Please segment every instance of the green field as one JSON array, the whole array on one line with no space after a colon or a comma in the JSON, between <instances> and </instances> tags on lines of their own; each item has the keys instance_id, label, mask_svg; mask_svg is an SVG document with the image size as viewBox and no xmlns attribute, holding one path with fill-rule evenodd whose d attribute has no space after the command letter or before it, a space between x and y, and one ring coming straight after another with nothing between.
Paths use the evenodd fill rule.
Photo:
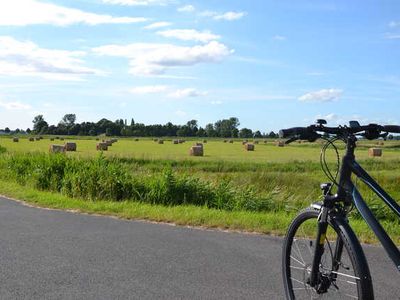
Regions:
<instances>
[{"instance_id":1,"label":"green field","mask_svg":"<svg viewBox=\"0 0 400 300\"><path fill-rule=\"evenodd\" d=\"M319 183L327 181L319 166L320 143L295 143L282 147L277 147L272 139L265 144L262 139L253 152L245 150L240 140L235 140L233 144L210 138L204 146L205 157L189 157L189 149L198 139L189 140L182 144L174 145L170 139L164 139L164 144L159 144L150 139L121 139L102 153L96 151L96 139L77 137L71 139L50 141L48 136L39 141L29 142L25 137L15 144L10 137L1 137L0 145L8 150L0 156L0 179L3 192L11 196L21 197L39 205L75 209L83 211L117 215L128 218L141 218L185 224L283 234L290 219L297 211L320 198ZM361 163L395 199L400 199L400 141L385 141L383 145L376 146L376 142L362 141L358 145L357 156ZM376 214L386 225L397 241L400 242L400 223L386 207L369 191L361 185L360 189ZM61 155L48 155L49 144L60 144L66 141L77 142L77 151ZM375 241L371 233L354 212L351 219L363 241ZM378 158L368 158L368 147L382 147L384 156ZM331 167L335 167L335 155L330 150L327 156ZM25 185L25 192L17 191L20 185ZM344 145L338 145L342 151Z\"/></svg>"},{"instance_id":2,"label":"green field","mask_svg":"<svg viewBox=\"0 0 400 300\"><path fill-rule=\"evenodd\" d=\"M274 140L268 140L264 145L264 140L260 140L258 145L255 145L255 152L245 150L242 144L242 140L236 139L233 144L229 143L224 143L222 139L212 140L208 139L206 144L204 144L205 157L191 157L188 155L190 147L196 142L203 142L199 139L189 140L182 144L173 144L171 139L165 139L163 144L158 144L151 139L141 139L135 142L133 138L123 138L108 149L103 155L143 159L193 160L201 161L253 162L258 163L268 162L275 163L286 163L294 160L303 161L319 161L319 156L321 144L317 143L295 143L282 147L277 147ZM14 143L11 138L3 138L0 139L0 145L6 147L9 151L24 152L31 152L40 151L47 152L50 144L62 144L68 141L77 142L77 152L69 152L68 155L73 156L83 156L85 157L97 155L96 146L97 141L95 139L75 138L67 138L63 141L58 140L52 141L47 137L42 140L31 142L26 138L21 138L18 143ZM386 141L384 146L378 146L371 142L359 142L360 147L356 153L358 158L362 160L368 158L368 147L384 147L384 154L382 158L374 158L380 160L385 160L400 159L400 141Z\"/></svg>"}]
</instances>

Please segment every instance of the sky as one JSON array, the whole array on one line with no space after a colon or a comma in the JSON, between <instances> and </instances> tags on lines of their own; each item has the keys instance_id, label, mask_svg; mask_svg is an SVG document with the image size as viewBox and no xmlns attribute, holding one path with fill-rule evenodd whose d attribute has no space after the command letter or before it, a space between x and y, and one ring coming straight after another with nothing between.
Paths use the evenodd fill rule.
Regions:
<instances>
[{"instance_id":1,"label":"sky","mask_svg":"<svg viewBox=\"0 0 400 300\"><path fill-rule=\"evenodd\" d=\"M238 117L242 126L265 132L289 127L309 125L319 118L327 119L329 125L346 124L350 120L358 120L363 123L400 124L400 1L396 0L295 0L186 0L0 0L0 128L32 128L33 117L41 113L49 124L57 124L66 113L75 113L78 122L89 121L126 119L147 124L184 123L195 118L202 127L223 118Z\"/></svg>"}]
</instances>

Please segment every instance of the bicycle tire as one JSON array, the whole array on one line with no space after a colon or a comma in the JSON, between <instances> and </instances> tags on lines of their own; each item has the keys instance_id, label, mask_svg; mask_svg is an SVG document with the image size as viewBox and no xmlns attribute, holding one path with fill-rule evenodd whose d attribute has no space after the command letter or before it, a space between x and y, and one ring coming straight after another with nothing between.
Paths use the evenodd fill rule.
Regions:
<instances>
[{"instance_id":1,"label":"bicycle tire","mask_svg":"<svg viewBox=\"0 0 400 300\"><path fill-rule=\"evenodd\" d=\"M335 243L340 243L339 240L343 242L343 254L338 265L339 269L336 271L332 270L329 272L329 267L322 264L329 265L328 258L321 259L320 269L321 275L326 282L330 281L326 292L320 294L307 283L307 276L310 272L313 255L312 243L315 243L317 228L317 219L319 214L319 210L311 207L300 212L293 220L288 229L286 237L284 241L282 266L284 286L287 299L301 299L304 293L304 298L310 299L337 296L338 300L346 297L365 300L374 299L372 282L367 261L361 246L356 236L346 220L342 217L328 218L328 231L333 231ZM308 222L315 230L314 237L307 237L303 228L304 240L296 239L296 234L305 223ZM324 255L331 255L331 270L334 262L332 250L333 243L327 237L325 240L325 248ZM305 249L310 255L309 261L302 256L301 243L304 243ZM346 294L347 289L354 289L351 294ZM300 254L301 257L295 258L295 254ZM348 270L351 262L352 272ZM303 278L294 278L302 274ZM337 278L332 280L332 276Z\"/></svg>"}]
</instances>

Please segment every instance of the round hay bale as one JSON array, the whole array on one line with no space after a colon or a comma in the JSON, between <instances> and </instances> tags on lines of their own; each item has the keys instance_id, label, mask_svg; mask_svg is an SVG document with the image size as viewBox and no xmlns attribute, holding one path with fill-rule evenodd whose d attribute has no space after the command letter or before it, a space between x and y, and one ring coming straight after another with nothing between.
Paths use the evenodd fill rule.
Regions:
<instances>
[{"instance_id":1,"label":"round hay bale","mask_svg":"<svg viewBox=\"0 0 400 300\"><path fill-rule=\"evenodd\" d=\"M204 145L206 142L207 144L207 140L203 140Z\"/></svg>"},{"instance_id":2,"label":"round hay bale","mask_svg":"<svg viewBox=\"0 0 400 300\"><path fill-rule=\"evenodd\" d=\"M181 139L179 139L179 144L181 144L185 142L185 140Z\"/></svg>"},{"instance_id":3,"label":"round hay bale","mask_svg":"<svg viewBox=\"0 0 400 300\"><path fill-rule=\"evenodd\" d=\"M68 151L76 151L77 149L77 144L74 142L69 142L65 143L65 150Z\"/></svg>"},{"instance_id":4,"label":"round hay bale","mask_svg":"<svg viewBox=\"0 0 400 300\"><path fill-rule=\"evenodd\" d=\"M108 151L108 147L107 143L101 142L99 143L97 143L96 148L97 151Z\"/></svg>"},{"instance_id":5,"label":"round hay bale","mask_svg":"<svg viewBox=\"0 0 400 300\"><path fill-rule=\"evenodd\" d=\"M103 144L104 142L108 147L113 145L114 144L110 141L112 140L103 140Z\"/></svg>"},{"instance_id":6,"label":"round hay bale","mask_svg":"<svg viewBox=\"0 0 400 300\"><path fill-rule=\"evenodd\" d=\"M137 138L135 138L134 141L139 141L139 139Z\"/></svg>"},{"instance_id":7,"label":"round hay bale","mask_svg":"<svg viewBox=\"0 0 400 300\"><path fill-rule=\"evenodd\" d=\"M19 138L18 137L14 137L13 140L13 142L19 142Z\"/></svg>"},{"instance_id":8,"label":"round hay bale","mask_svg":"<svg viewBox=\"0 0 400 300\"><path fill-rule=\"evenodd\" d=\"M223 143L227 143L227 140L223 140Z\"/></svg>"},{"instance_id":9,"label":"round hay bale","mask_svg":"<svg viewBox=\"0 0 400 300\"><path fill-rule=\"evenodd\" d=\"M54 141L54 138L50 138L50 141Z\"/></svg>"},{"instance_id":10,"label":"round hay bale","mask_svg":"<svg viewBox=\"0 0 400 300\"><path fill-rule=\"evenodd\" d=\"M172 140L173 144L179 144L179 140L173 140L173 142Z\"/></svg>"},{"instance_id":11,"label":"round hay bale","mask_svg":"<svg viewBox=\"0 0 400 300\"><path fill-rule=\"evenodd\" d=\"M33 136L32 138L31 136L29 139L30 142L33 142L34 140Z\"/></svg>"},{"instance_id":12,"label":"round hay bale","mask_svg":"<svg viewBox=\"0 0 400 300\"><path fill-rule=\"evenodd\" d=\"M62 141L64 141L64 138L62 137L59 139Z\"/></svg>"},{"instance_id":13,"label":"round hay bale","mask_svg":"<svg viewBox=\"0 0 400 300\"><path fill-rule=\"evenodd\" d=\"M97 141L99 141L99 138L94 139Z\"/></svg>"},{"instance_id":14,"label":"round hay bale","mask_svg":"<svg viewBox=\"0 0 400 300\"><path fill-rule=\"evenodd\" d=\"M264 144L267 144L267 140L264 140Z\"/></svg>"},{"instance_id":15,"label":"round hay bale","mask_svg":"<svg viewBox=\"0 0 400 300\"><path fill-rule=\"evenodd\" d=\"M229 140L229 143L233 143L234 141L233 140Z\"/></svg>"},{"instance_id":16,"label":"round hay bale","mask_svg":"<svg viewBox=\"0 0 400 300\"><path fill-rule=\"evenodd\" d=\"M198 143L195 144L195 146L198 146L203 147L203 144L198 142Z\"/></svg>"},{"instance_id":17,"label":"round hay bale","mask_svg":"<svg viewBox=\"0 0 400 300\"><path fill-rule=\"evenodd\" d=\"M259 144L259 141L257 139L255 142L254 140L254 144Z\"/></svg>"},{"instance_id":18,"label":"round hay bale","mask_svg":"<svg viewBox=\"0 0 400 300\"><path fill-rule=\"evenodd\" d=\"M40 141L41 140L40 137L35 137L35 138L36 141Z\"/></svg>"},{"instance_id":19,"label":"round hay bale","mask_svg":"<svg viewBox=\"0 0 400 300\"><path fill-rule=\"evenodd\" d=\"M245 145L245 149L248 151L254 151L255 149L255 145L250 143L246 143Z\"/></svg>"},{"instance_id":20,"label":"round hay bale","mask_svg":"<svg viewBox=\"0 0 400 300\"><path fill-rule=\"evenodd\" d=\"M381 157L382 155L382 149L380 148L369 148L368 153L370 157Z\"/></svg>"},{"instance_id":21,"label":"round hay bale","mask_svg":"<svg viewBox=\"0 0 400 300\"><path fill-rule=\"evenodd\" d=\"M285 145L284 141L277 141L276 144L278 147L284 147Z\"/></svg>"},{"instance_id":22,"label":"round hay bale","mask_svg":"<svg viewBox=\"0 0 400 300\"><path fill-rule=\"evenodd\" d=\"M60 137L58 136L56 136L55 139L60 139Z\"/></svg>"},{"instance_id":23,"label":"round hay bale","mask_svg":"<svg viewBox=\"0 0 400 300\"><path fill-rule=\"evenodd\" d=\"M193 146L191 147L189 152L190 156L202 156L204 155L204 151L202 146Z\"/></svg>"},{"instance_id":24,"label":"round hay bale","mask_svg":"<svg viewBox=\"0 0 400 300\"><path fill-rule=\"evenodd\" d=\"M162 139L158 140L158 144L164 144L164 140L160 140Z\"/></svg>"},{"instance_id":25,"label":"round hay bale","mask_svg":"<svg viewBox=\"0 0 400 300\"><path fill-rule=\"evenodd\" d=\"M158 139L157 138L152 140L155 142L158 142Z\"/></svg>"},{"instance_id":26,"label":"round hay bale","mask_svg":"<svg viewBox=\"0 0 400 300\"><path fill-rule=\"evenodd\" d=\"M242 145L248 144L247 143L247 141L242 141Z\"/></svg>"},{"instance_id":27,"label":"round hay bale","mask_svg":"<svg viewBox=\"0 0 400 300\"><path fill-rule=\"evenodd\" d=\"M118 139L114 138L113 137L110 141L113 143L119 142L118 141Z\"/></svg>"},{"instance_id":28,"label":"round hay bale","mask_svg":"<svg viewBox=\"0 0 400 300\"><path fill-rule=\"evenodd\" d=\"M50 144L49 151L51 153L65 153L66 149L67 148L63 145L59 145L53 144L51 146Z\"/></svg>"}]
</instances>

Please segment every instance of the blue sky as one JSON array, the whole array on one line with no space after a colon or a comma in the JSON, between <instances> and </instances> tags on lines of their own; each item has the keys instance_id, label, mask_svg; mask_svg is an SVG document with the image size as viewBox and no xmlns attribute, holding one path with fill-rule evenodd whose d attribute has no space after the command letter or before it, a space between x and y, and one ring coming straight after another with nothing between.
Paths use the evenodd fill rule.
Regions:
<instances>
[{"instance_id":1,"label":"blue sky","mask_svg":"<svg viewBox=\"0 0 400 300\"><path fill-rule=\"evenodd\" d=\"M1 0L0 5L0 128L28 128L35 114L43 114L48 123L57 124L65 113L76 113L78 121L96 121L103 117L113 120L118 118L131 119L148 124L172 122L182 124L191 119L197 119L201 125L234 115L240 119L241 126L266 132L286 127L306 125L321 117L328 119L329 124L343 124L352 118L362 122L399 123L400 75L400 1L394 1L265 0L240 1L236 0L207 0L203 1L157 0Z\"/></svg>"}]
</instances>

